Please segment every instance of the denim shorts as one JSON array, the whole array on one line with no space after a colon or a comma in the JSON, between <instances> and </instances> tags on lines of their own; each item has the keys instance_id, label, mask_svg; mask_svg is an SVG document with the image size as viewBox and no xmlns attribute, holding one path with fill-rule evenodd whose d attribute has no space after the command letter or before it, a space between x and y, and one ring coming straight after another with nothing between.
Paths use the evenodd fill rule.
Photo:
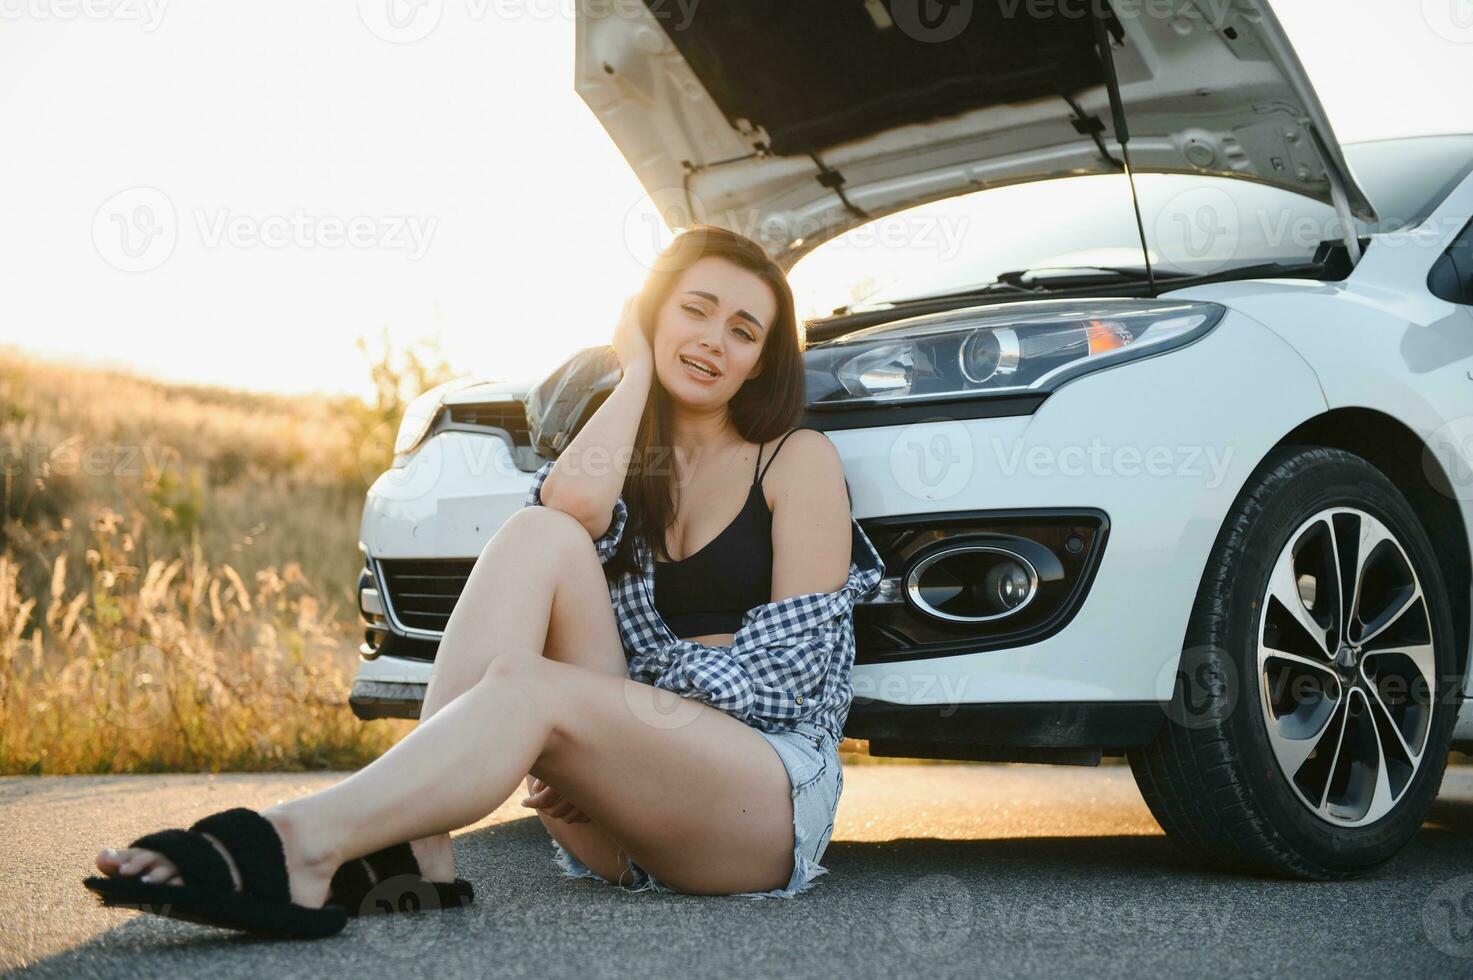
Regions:
<instances>
[{"instance_id":1,"label":"denim shorts","mask_svg":"<svg viewBox=\"0 0 1473 980\"><path fill-rule=\"evenodd\" d=\"M758 731L776 750L788 773L792 791L794 826L794 869L786 887L764 892L736 893L741 896L755 898L791 898L811 887L815 878L827 872L818 862L826 850L833 832L838 801L843 787L843 773L835 737L825 729L807 722L799 722L790 730L774 733ZM568 877L587 877L614 884L593 871L553 839L554 861ZM631 859L627 859L631 880L621 885L625 890L675 893L673 889L656 879Z\"/></svg>"}]
</instances>

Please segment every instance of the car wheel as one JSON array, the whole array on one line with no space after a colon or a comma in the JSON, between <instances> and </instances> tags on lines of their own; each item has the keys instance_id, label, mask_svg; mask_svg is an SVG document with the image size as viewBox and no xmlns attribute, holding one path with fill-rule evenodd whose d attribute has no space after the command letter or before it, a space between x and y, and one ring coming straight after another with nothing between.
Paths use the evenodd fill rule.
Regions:
<instances>
[{"instance_id":1,"label":"car wheel","mask_svg":"<svg viewBox=\"0 0 1473 980\"><path fill-rule=\"evenodd\" d=\"M1324 447L1286 446L1268 456L1241 491L1218 536L1196 597L1164 724L1153 742L1129 753L1130 765L1151 811L1171 839L1212 866L1312 879L1339 879L1365 873L1390 859L1417 831L1440 787L1460 694L1450 607L1427 534L1402 494L1383 474L1357 455Z\"/></svg>"}]
</instances>

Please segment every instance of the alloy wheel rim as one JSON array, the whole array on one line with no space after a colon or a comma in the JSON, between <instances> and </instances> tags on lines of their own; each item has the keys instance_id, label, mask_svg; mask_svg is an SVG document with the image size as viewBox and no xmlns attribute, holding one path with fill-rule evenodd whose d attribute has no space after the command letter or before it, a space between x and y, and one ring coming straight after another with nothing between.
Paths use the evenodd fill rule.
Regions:
<instances>
[{"instance_id":1,"label":"alloy wheel rim","mask_svg":"<svg viewBox=\"0 0 1473 980\"><path fill-rule=\"evenodd\" d=\"M1262 715L1276 759L1299 800L1320 819L1337 826L1361 826L1375 822L1396 807L1422 765L1436 703L1435 659L1429 612L1419 579L1401 543L1382 521L1357 507L1331 507L1312 515L1293 532L1275 561L1262 600L1257 636L1257 677Z\"/></svg>"}]
</instances>

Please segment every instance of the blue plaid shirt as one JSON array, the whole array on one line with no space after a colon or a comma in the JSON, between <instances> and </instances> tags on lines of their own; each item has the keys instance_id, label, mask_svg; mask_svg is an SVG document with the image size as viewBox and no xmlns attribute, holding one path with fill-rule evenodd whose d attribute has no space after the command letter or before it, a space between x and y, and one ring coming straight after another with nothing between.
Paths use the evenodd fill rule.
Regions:
<instances>
[{"instance_id":1,"label":"blue plaid shirt","mask_svg":"<svg viewBox=\"0 0 1473 980\"><path fill-rule=\"evenodd\" d=\"M854 657L853 605L877 586L883 576L883 561L858 524L852 520L851 566L847 580L837 591L807 593L747 609L730 645L714 647L678 638L670 631L653 604L653 550L637 537L631 544L643 574L625 573L610 583L610 593L631 678L711 705L762 731L786 731L802 720L823 727L839 741L854 693L850 677ZM606 563L616 551L629 516L623 496L616 499L610 527L594 544L600 561ZM538 469L524 506L541 505L540 489L556 460L549 460Z\"/></svg>"}]
</instances>

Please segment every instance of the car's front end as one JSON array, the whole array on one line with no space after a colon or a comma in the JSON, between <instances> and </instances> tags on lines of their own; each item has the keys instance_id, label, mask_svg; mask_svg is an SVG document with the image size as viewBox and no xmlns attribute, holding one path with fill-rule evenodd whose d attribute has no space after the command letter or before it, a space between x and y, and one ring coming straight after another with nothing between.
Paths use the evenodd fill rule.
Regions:
<instances>
[{"instance_id":1,"label":"car's front end","mask_svg":"<svg viewBox=\"0 0 1473 980\"><path fill-rule=\"evenodd\" d=\"M806 311L808 404L801 424L824 431L842 455L855 517L885 559L885 580L855 607L854 701L845 730L877 755L1079 763L1126 753L1160 822L1206 857L1318 878L1355 873L1383 861L1413 832L1434 791L1465 688L1470 627L1469 508L1430 458L1429 433L1457 412L1464 368L1445 322L1460 315L1422 282L1435 257L1387 259L1444 200L1467 216L1469 138L1394 147L1340 147L1279 24L1262 0L1187 5L1165 18L1105 6L1099 23L1005 16L986 4L952 33L906 21L897 5L859 4L804 33L809 11L772 2L711 11L677 31L652 7L621 18L580 18L577 85L663 210L756 234L785 267ZM524 497L536 466L515 386L438 391L409 414L396 467L369 490L360 596L368 633L352 704L361 717L416 716L442 626L483 544ZM1333 610L1343 624L1312 640L1348 572L1387 602L1426 596L1437 653L1363 650L1349 638L1358 585ZM1333 473L1353 473L1339 499L1290 529ZM1343 537L1344 560L1317 559L1316 519ZM1221 781L1221 798L1254 800L1248 818L1202 796L1206 778ZM1374 525L1397 548L1354 554ZM1124 174L1124 117L1130 116L1135 173ZM1250 818L1273 830L1261 846L1239 832ZM1349 346L1319 328L1340 318L1352 331ZM883 84L858 69L869 60L894 69ZM951 219L954 249L925 237ZM1391 697L1375 685L1390 679L1421 693Z\"/></svg>"},{"instance_id":2,"label":"car's front end","mask_svg":"<svg viewBox=\"0 0 1473 980\"><path fill-rule=\"evenodd\" d=\"M443 628L480 550L511 513L522 506L539 460L532 448L525 411L526 384L466 380L429 391L407 411L396 440L394 465L378 477L368 491L360 526L360 548L364 561L358 584L358 600L364 628L360 662L349 703L360 718L417 717Z\"/></svg>"},{"instance_id":3,"label":"car's front end","mask_svg":"<svg viewBox=\"0 0 1473 980\"><path fill-rule=\"evenodd\" d=\"M844 459L856 518L887 561L887 578L856 608L856 697L849 734L870 739L876 753L977 755L1014 748L1059 749L1058 758L1114 750L1147 732L1171 689L1185 616L1220 518L1253 465L1288 427L1325 409L1312 373L1282 340L1256 322L1215 304L1164 299L1037 299L912 318L812 346L806 353L811 398L803 423L826 431ZM515 388L480 385L442 396L430 423L369 490L360 531L365 562L358 587L366 634L352 702L360 717L416 716L440 634L478 553L511 511L521 506L537 463ZM959 710L978 714L978 723L947 723Z\"/></svg>"}]
</instances>

